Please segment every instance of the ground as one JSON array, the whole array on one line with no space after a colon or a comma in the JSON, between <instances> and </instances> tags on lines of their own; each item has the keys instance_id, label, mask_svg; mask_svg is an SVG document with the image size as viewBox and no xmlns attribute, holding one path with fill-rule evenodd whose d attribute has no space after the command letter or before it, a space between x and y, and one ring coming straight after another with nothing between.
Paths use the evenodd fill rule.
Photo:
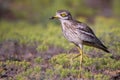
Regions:
<instances>
[{"instance_id":1,"label":"ground","mask_svg":"<svg viewBox=\"0 0 120 80\"><path fill-rule=\"evenodd\" d=\"M62 35L60 26L55 24L51 23L45 27L40 27L44 25L36 24L37 25L30 24L26 22L15 23L7 22L4 21L0 23L1 24L1 28L0 35L1 36L0 43L0 80L76 80L78 79L79 69L79 57L75 59L73 64L70 64L70 58L77 55L79 53L76 47L72 44L67 41ZM100 16L95 19L95 24L90 26L94 26L96 27L91 27L102 42L107 46L111 53L106 53L101 50L99 50L95 48L91 48L87 46L84 46L84 50L83 69L83 76L82 76L84 80L119 80L120 78L120 43L119 39L120 33L119 34L120 25L118 20L111 18L105 18Z\"/></svg>"}]
</instances>

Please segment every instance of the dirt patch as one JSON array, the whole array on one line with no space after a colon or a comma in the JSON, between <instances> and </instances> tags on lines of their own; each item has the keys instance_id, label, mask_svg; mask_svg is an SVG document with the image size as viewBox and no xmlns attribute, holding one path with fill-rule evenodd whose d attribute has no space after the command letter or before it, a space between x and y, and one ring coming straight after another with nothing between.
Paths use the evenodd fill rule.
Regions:
<instances>
[{"instance_id":1,"label":"dirt patch","mask_svg":"<svg viewBox=\"0 0 120 80\"><path fill-rule=\"evenodd\" d=\"M20 60L18 61L24 60L28 60L28 61L32 60L36 57L42 57L44 59L48 59L52 57L53 55L57 55L57 54L65 52L66 51L62 48L54 46L49 46L48 50L46 51L37 51L37 49L36 49L38 45L35 43L35 44L31 46L32 45L21 44L17 41L13 41L9 40L7 41L6 41L0 44L0 61L4 61L9 59L12 60L10 59L16 60Z\"/></svg>"}]
</instances>

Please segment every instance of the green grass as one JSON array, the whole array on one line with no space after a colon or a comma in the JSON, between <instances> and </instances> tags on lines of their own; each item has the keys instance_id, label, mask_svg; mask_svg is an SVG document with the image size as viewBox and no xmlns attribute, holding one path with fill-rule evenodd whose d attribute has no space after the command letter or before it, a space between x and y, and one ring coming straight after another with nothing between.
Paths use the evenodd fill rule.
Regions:
<instances>
[{"instance_id":1,"label":"green grass","mask_svg":"<svg viewBox=\"0 0 120 80\"><path fill-rule=\"evenodd\" d=\"M16 40L20 42L20 43L31 44L35 42L38 42L38 44L42 45L37 47L38 51L40 48L40 50L45 49L45 51L48 47L48 45L54 45L62 47L66 49L70 49L70 47L74 45L70 44L66 39L65 40L61 32L61 28L60 25L57 25L50 23L49 22L47 26L44 26L39 24L33 25L26 22L22 22L12 23L3 21L1 22L0 23L0 37L1 35L0 41L9 40ZM119 32L119 28L120 24L119 25L119 20L114 19L112 18L108 19L103 17L97 17L95 20L95 24L90 26L94 31L99 38L103 41L104 41L107 46L110 46L110 48L113 48L114 46L113 47L110 45L114 44L118 46L120 45L119 42L119 36L120 36ZM83 19L79 19L85 21L84 18ZM118 49L117 47L116 49Z\"/></svg>"},{"instance_id":2,"label":"green grass","mask_svg":"<svg viewBox=\"0 0 120 80\"><path fill-rule=\"evenodd\" d=\"M101 53L102 55L103 56L98 56L95 54L96 57L86 57L88 56L84 55L83 64L84 79L89 79L93 78L96 80L110 80L108 79L112 76L105 74L104 75L101 71L109 70L110 71L115 71L120 69L120 61L115 58L116 56L120 56L120 30L120 25L119 20L112 18L107 18L100 16L95 18L95 22L94 25L92 25L90 24L95 33L102 41L108 47L112 54L102 54L105 52L99 51L101 50L91 48L86 46L84 48L84 53L91 54L97 53ZM52 23L48 23L47 26L45 26L38 24L32 24L25 22L19 22L13 23L15 22L9 22L4 21L0 22L0 37L1 35L0 41L1 43L7 40L10 40L17 41L21 44L30 45L28 46L33 46L37 44L37 48L36 49L38 52L43 51L47 51L49 47L54 45L55 46L60 47L66 50L67 51L74 47L74 45L73 44L68 42L63 36L62 34L60 25L59 25ZM54 79L55 76L57 76L61 79L64 79L68 77L68 76L72 76L76 78L77 78L79 71L78 69L80 64L79 63L79 58L77 58L75 59L73 64L70 64L70 58L71 58L77 54L71 53L70 54L62 53L57 55L52 57L49 61L49 64L52 66L49 68L45 70L47 71L43 74L45 75L41 75L41 63L44 62L44 59L39 56L34 59L34 64L30 64L30 62L26 61L16 62L7 60L6 62L0 62L0 66L2 66L4 64L8 66L12 65L21 67L23 70L23 71L18 74L15 76L16 80L22 80L27 79L25 80L34 79L36 80L41 79ZM2 73L1 71L0 74L4 74L4 69ZM26 69L26 68L28 69L24 71L25 68ZM80 20L84 20L84 21L86 20L82 19ZM95 70L96 72L96 73L94 72ZM32 66L35 65L37 66Z\"/></svg>"},{"instance_id":3,"label":"green grass","mask_svg":"<svg viewBox=\"0 0 120 80\"><path fill-rule=\"evenodd\" d=\"M93 77L96 79L94 80L99 80L103 79L104 80L109 80L107 79L111 77L110 76L105 75L101 73L97 73L94 75L89 71L87 70L101 71L105 71L109 70L111 71L118 70L120 69L119 65L120 67L120 62L117 60L112 59L111 56L113 54L106 54L100 58L96 57L97 58L92 58L88 57L85 55L84 54L83 62L83 66L84 68L83 73L85 74L84 76L85 78L89 78L89 79ZM79 71L78 69L80 65L79 62L79 56L77 59L73 60L73 64L71 66L70 61L70 59L76 55L74 54L63 54L65 53L58 55L53 57L51 60L52 65L54 66L54 70L50 72L52 72L52 73L60 75L63 79L64 76L64 78L68 76L68 75L77 76L78 76Z\"/></svg>"},{"instance_id":4,"label":"green grass","mask_svg":"<svg viewBox=\"0 0 120 80\"><path fill-rule=\"evenodd\" d=\"M71 44L68 43L67 40L66 41L62 35L60 26L53 24L48 24L48 27L40 25L40 24L33 25L28 23L23 22L13 23L3 21L3 22L0 23L1 27L0 25L0 37L1 35L0 41L9 40L16 40L23 44L31 44L35 45L32 43L36 42L42 46L38 46L38 48L36 49L40 50L44 50L45 48L45 51L48 47L48 45L54 45L59 46L65 48L66 48L66 49L71 47Z\"/></svg>"}]
</instances>

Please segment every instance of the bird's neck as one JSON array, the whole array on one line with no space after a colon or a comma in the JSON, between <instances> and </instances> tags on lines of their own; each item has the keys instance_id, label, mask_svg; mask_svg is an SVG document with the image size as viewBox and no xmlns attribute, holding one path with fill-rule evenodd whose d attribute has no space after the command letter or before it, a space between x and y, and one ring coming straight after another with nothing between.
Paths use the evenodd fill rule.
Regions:
<instances>
[{"instance_id":1,"label":"bird's neck","mask_svg":"<svg viewBox=\"0 0 120 80\"><path fill-rule=\"evenodd\" d=\"M69 23L71 21L69 20L60 20L62 26L64 23Z\"/></svg>"},{"instance_id":2,"label":"bird's neck","mask_svg":"<svg viewBox=\"0 0 120 80\"><path fill-rule=\"evenodd\" d=\"M65 28L70 26L68 25L71 25L71 20L60 20L62 29L63 31L67 29ZM67 23L67 27L66 25Z\"/></svg>"},{"instance_id":3,"label":"bird's neck","mask_svg":"<svg viewBox=\"0 0 120 80\"><path fill-rule=\"evenodd\" d=\"M71 17L68 18L62 19L58 19L62 22L63 21L70 21L74 19Z\"/></svg>"},{"instance_id":4,"label":"bird's neck","mask_svg":"<svg viewBox=\"0 0 120 80\"><path fill-rule=\"evenodd\" d=\"M69 21L65 19L66 20L60 19L58 20L62 23L63 22Z\"/></svg>"},{"instance_id":5,"label":"bird's neck","mask_svg":"<svg viewBox=\"0 0 120 80\"><path fill-rule=\"evenodd\" d=\"M60 21L62 23L71 22L71 18L70 20L66 19L62 20L61 18Z\"/></svg>"}]
</instances>

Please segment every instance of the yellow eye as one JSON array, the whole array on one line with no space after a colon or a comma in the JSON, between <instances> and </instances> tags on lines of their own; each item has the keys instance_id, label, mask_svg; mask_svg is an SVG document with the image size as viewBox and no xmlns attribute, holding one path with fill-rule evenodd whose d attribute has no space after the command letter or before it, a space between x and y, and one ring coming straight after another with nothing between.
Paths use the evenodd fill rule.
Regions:
<instances>
[{"instance_id":1,"label":"yellow eye","mask_svg":"<svg viewBox=\"0 0 120 80\"><path fill-rule=\"evenodd\" d=\"M63 17L67 16L66 13L62 13L61 16Z\"/></svg>"}]
</instances>

